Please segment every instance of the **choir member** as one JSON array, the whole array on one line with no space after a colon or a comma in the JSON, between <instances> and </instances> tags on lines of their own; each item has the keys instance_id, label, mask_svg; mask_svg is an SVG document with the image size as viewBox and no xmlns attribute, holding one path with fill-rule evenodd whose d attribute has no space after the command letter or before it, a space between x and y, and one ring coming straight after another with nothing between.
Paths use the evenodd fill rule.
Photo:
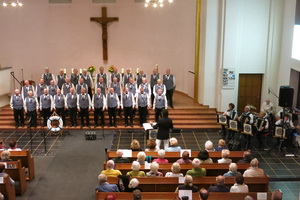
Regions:
<instances>
[{"instance_id":1,"label":"choir member","mask_svg":"<svg viewBox=\"0 0 300 200\"><path fill-rule=\"evenodd\" d=\"M123 77L123 86L126 86L127 83L129 83L129 79L132 78L133 79L134 78L132 74L130 69L128 69L130 68L126 69L126 72Z\"/></svg>"},{"instance_id":2,"label":"choir member","mask_svg":"<svg viewBox=\"0 0 300 200\"><path fill-rule=\"evenodd\" d=\"M22 88L22 92L21 90L22 98L24 99L28 96L28 92L31 91L33 92L33 95L35 95L35 90L33 85L30 85L29 81L27 80L24 81L24 86Z\"/></svg>"},{"instance_id":3,"label":"choir member","mask_svg":"<svg viewBox=\"0 0 300 200\"><path fill-rule=\"evenodd\" d=\"M117 127L116 120L116 109L119 109L120 107L120 103L118 95L114 92L114 88L110 88L106 98L107 102L108 111L109 117L109 127L113 126L112 125L112 120L113 118L114 126Z\"/></svg>"},{"instance_id":4,"label":"choir member","mask_svg":"<svg viewBox=\"0 0 300 200\"><path fill-rule=\"evenodd\" d=\"M73 72L70 77L70 81L74 86L75 88L79 82L80 77L78 73L78 69L73 69Z\"/></svg>"},{"instance_id":5,"label":"choir member","mask_svg":"<svg viewBox=\"0 0 300 200\"><path fill-rule=\"evenodd\" d=\"M167 109L168 107L168 105L167 100L165 94L163 94L162 89L158 89L154 99L153 110L155 110L155 121L157 122L160 116L161 117L162 117L161 113L163 109Z\"/></svg>"},{"instance_id":6,"label":"choir member","mask_svg":"<svg viewBox=\"0 0 300 200\"><path fill-rule=\"evenodd\" d=\"M86 93L86 89L82 87L81 92L78 96L77 101L77 107L79 114L80 112L81 124L81 128L84 127L84 119L85 117L87 124L86 122L87 127L90 127L89 120L89 110L91 110L91 101L90 96Z\"/></svg>"},{"instance_id":7,"label":"choir member","mask_svg":"<svg viewBox=\"0 0 300 200\"><path fill-rule=\"evenodd\" d=\"M138 94L137 92L136 103L136 108L138 109L139 115L140 120L139 121L140 127L142 127L144 122L145 124L147 120L147 112L150 107L150 95L145 92L144 91L144 87L140 87L140 90Z\"/></svg>"},{"instance_id":8,"label":"choir member","mask_svg":"<svg viewBox=\"0 0 300 200\"><path fill-rule=\"evenodd\" d=\"M55 94L53 99L54 105L53 104L54 110L60 117L61 115L61 117L63 121L63 125L65 128L66 124L65 105L66 101L65 103L65 97L62 93L60 89L57 89L57 93Z\"/></svg>"},{"instance_id":9,"label":"choir member","mask_svg":"<svg viewBox=\"0 0 300 200\"><path fill-rule=\"evenodd\" d=\"M92 103L92 108L94 112L94 116L95 126L96 128L99 124L98 123L98 119L100 115L101 121L101 127L103 128L105 124L104 117L104 112L106 108L106 99L105 95L101 92L101 87L98 87L94 95L93 94ZM100 77L100 78L104 79L101 77Z\"/></svg>"},{"instance_id":10,"label":"choir member","mask_svg":"<svg viewBox=\"0 0 300 200\"><path fill-rule=\"evenodd\" d=\"M29 91L28 94L28 95L24 100L24 110L27 115L28 115L29 119L29 127L36 127L37 125L37 113L39 109L39 105L36 97L34 97L33 91Z\"/></svg>"},{"instance_id":11,"label":"choir member","mask_svg":"<svg viewBox=\"0 0 300 200\"><path fill-rule=\"evenodd\" d=\"M110 87L114 89L114 94L115 92L118 96L118 99L121 100L121 91L122 93L121 88L121 83L119 82L118 81L117 77L115 77L114 76L113 81L110 86ZM118 112L118 114L121 118L121 110L119 108Z\"/></svg>"},{"instance_id":12,"label":"choir member","mask_svg":"<svg viewBox=\"0 0 300 200\"><path fill-rule=\"evenodd\" d=\"M162 90L162 94L165 95L166 95L166 88L164 84L162 83L161 79L158 79L157 82L157 84L155 84L152 92L153 92L154 96L157 95L158 92L157 92L160 88Z\"/></svg>"},{"instance_id":13,"label":"choir member","mask_svg":"<svg viewBox=\"0 0 300 200\"><path fill-rule=\"evenodd\" d=\"M166 95L168 102L168 103L171 108L175 108L173 106L173 96L175 89L176 86L175 81L175 76L171 74L170 73L170 69L168 69L167 68L166 73L163 77L163 83L166 87Z\"/></svg>"},{"instance_id":14,"label":"choir member","mask_svg":"<svg viewBox=\"0 0 300 200\"><path fill-rule=\"evenodd\" d=\"M120 83L121 81L121 76L118 72L118 71L117 67L114 67L114 72L110 74L110 81L109 79L110 83L112 83L114 78L116 77L117 78L117 82Z\"/></svg>"},{"instance_id":15,"label":"choir member","mask_svg":"<svg viewBox=\"0 0 300 200\"><path fill-rule=\"evenodd\" d=\"M160 75L157 70L156 68L154 69L153 70L153 75L152 73L150 79L151 91L155 90L154 89L154 87L157 83L157 80L160 79ZM149 93L150 96L151 94L151 103L153 104L154 97L154 93Z\"/></svg>"},{"instance_id":16,"label":"choir member","mask_svg":"<svg viewBox=\"0 0 300 200\"><path fill-rule=\"evenodd\" d=\"M47 121L51 115L52 110L54 106L53 107L54 101L53 103L53 98L52 96L48 94L48 89L44 89L44 94L40 96L40 110L42 114L43 120L43 126L47 126Z\"/></svg>"},{"instance_id":17,"label":"choir member","mask_svg":"<svg viewBox=\"0 0 300 200\"><path fill-rule=\"evenodd\" d=\"M96 76L95 82L95 86L100 80L100 77L104 78L103 79L103 84L104 82L106 86L107 85L108 79L107 75L104 71L104 67L100 67L99 70L100 74L99 72Z\"/></svg>"},{"instance_id":18,"label":"choir member","mask_svg":"<svg viewBox=\"0 0 300 200\"><path fill-rule=\"evenodd\" d=\"M16 89L15 92L15 94L11 96L10 105L11 109L13 109L14 115L15 125L17 129L20 126L24 127L24 103L21 95L19 89Z\"/></svg>"},{"instance_id":19,"label":"choir member","mask_svg":"<svg viewBox=\"0 0 300 200\"><path fill-rule=\"evenodd\" d=\"M47 90L48 88L48 93L53 97L55 95L58 88L57 84L56 86L54 80L51 80L50 82L50 86L49 84L48 86Z\"/></svg>"},{"instance_id":20,"label":"choir member","mask_svg":"<svg viewBox=\"0 0 300 200\"><path fill-rule=\"evenodd\" d=\"M46 83L45 85L44 83L44 79L40 79L39 82L40 83L36 85L36 90L35 90L36 92L36 96L39 103L40 100L40 96L44 93L44 89L48 88L47 87Z\"/></svg>"},{"instance_id":21,"label":"choir member","mask_svg":"<svg viewBox=\"0 0 300 200\"><path fill-rule=\"evenodd\" d=\"M49 68L47 66L45 69L45 73L43 74L41 78L44 79L44 83L47 85L50 85L50 81L53 80L55 81L55 77L54 74L53 74L49 72Z\"/></svg>"},{"instance_id":22,"label":"choir member","mask_svg":"<svg viewBox=\"0 0 300 200\"><path fill-rule=\"evenodd\" d=\"M133 127L133 109L135 106L135 102L134 95L133 93L129 91L128 87L125 87L124 90L124 92L121 98L121 107L123 111L124 109L124 113L125 127L129 126L128 125L128 116L130 119L130 126Z\"/></svg>"},{"instance_id":23,"label":"choir member","mask_svg":"<svg viewBox=\"0 0 300 200\"><path fill-rule=\"evenodd\" d=\"M139 86L142 82L143 77L144 78L148 78L147 77L143 70L140 70L136 77L137 87L139 87Z\"/></svg>"},{"instance_id":24,"label":"choir member","mask_svg":"<svg viewBox=\"0 0 300 200\"><path fill-rule=\"evenodd\" d=\"M92 95L93 82L90 74L87 74L87 69L83 69L82 73L80 77L84 79L84 83L88 86L88 90L87 91L91 99Z\"/></svg>"},{"instance_id":25,"label":"choir member","mask_svg":"<svg viewBox=\"0 0 300 200\"><path fill-rule=\"evenodd\" d=\"M73 83L70 82L70 78L66 77L65 82L62 86L61 91L61 92L65 97L69 92L70 94L70 89L73 88L74 88L74 87Z\"/></svg>"},{"instance_id":26,"label":"choir member","mask_svg":"<svg viewBox=\"0 0 300 200\"><path fill-rule=\"evenodd\" d=\"M75 93L75 89L73 88L71 88L70 91L71 92L66 95L66 103L65 108L69 111L70 119L70 125L76 127L77 125L77 94Z\"/></svg>"},{"instance_id":27,"label":"choir member","mask_svg":"<svg viewBox=\"0 0 300 200\"><path fill-rule=\"evenodd\" d=\"M144 88L144 92L148 94L149 95L151 95L151 85L147 83L147 78L143 78L142 81L142 82L139 86L138 91L140 91L140 88L143 87Z\"/></svg>"},{"instance_id":28,"label":"choir member","mask_svg":"<svg viewBox=\"0 0 300 200\"><path fill-rule=\"evenodd\" d=\"M100 76L99 81L95 86L95 93L96 93L98 88L102 89L101 90L101 93L104 95L106 95L106 90L107 86L105 82L103 77L101 77Z\"/></svg>"},{"instance_id":29,"label":"choir member","mask_svg":"<svg viewBox=\"0 0 300 200\"><path fill-rule=\"evenodd\" d=\"M63 84L65 83L66 75L67 74L65 74L63 69L60 69L59 71L59 75L57 75L57 79L55 80L57 80L57 84L59 88L60 89L61 89Z\"/></svg>"},{"instance_id":30,"label":"choir member","mask_svg":"<svg viewBox=\"0 0 300 200\"><path fill-rule=\"evenodd\" d=\"M88 86L85 82L84 84L84 80L85 79L81 78L80 77L79 82L76 86L76 93L79 94L81 93L81 89L84 88L85 88L87 92L88 90Z\"/></svg>"}]
</instances>

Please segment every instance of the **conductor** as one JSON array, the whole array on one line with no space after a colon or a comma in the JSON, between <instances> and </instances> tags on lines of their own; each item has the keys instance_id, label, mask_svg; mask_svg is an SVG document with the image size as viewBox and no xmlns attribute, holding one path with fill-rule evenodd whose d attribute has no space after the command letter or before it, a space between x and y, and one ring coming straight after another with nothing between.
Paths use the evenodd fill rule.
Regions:
<instances>
[{"instance_id":1,"label":"conductor","mask_svg":"<svg viewBox=\"0 0 300 200\"><path fill-rule=\"evenodd\" d=\"M164 144L164 149L167 149L169 146L169 135L170 129L173 129L173 124L172 119L168 118L168 110L164 109L163 111L162 109L162 118L160 118L155 126L156 127L158 128L156 143L157 144L156 149L160 149L160 145L163 140Z\"/></svg>"}]
</instances>

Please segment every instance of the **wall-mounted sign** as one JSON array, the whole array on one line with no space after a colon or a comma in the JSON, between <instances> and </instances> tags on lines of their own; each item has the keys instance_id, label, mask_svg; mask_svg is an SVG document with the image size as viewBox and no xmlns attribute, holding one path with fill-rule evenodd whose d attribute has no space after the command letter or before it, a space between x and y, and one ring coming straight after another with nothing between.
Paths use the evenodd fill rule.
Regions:
<instances>
[{"instance_id":1,"label":"wall-mounted sign","mask_svg":"<svg viewBox=\"0 0 300 200\"><path fill-rule=\"evenodd\" d=\"M222 79L223 77L223 87L221 88L226 89L234 89L235 87L235 79L236 81L235 69L223 68Z\"/></svg>"}]
</instances>

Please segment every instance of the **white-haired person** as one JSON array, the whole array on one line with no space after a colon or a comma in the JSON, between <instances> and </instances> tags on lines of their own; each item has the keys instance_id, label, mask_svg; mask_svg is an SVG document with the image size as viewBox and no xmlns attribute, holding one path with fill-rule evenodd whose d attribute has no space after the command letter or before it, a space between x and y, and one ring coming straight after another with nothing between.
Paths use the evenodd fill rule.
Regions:
<instances>
[{"instance_id":1,"label":"white-haired person","mask_svg":"<svg viewBox=\"0 0 300 200\"><path fill-rule=\"evenodd\" d=\"M246 177L260 177L265 176L264 171L264 170L258 167L259 165L259 161L255 158L253 159L252 159L250 163L250 167L244 172L243 176Z\"/></svg>"},{"instance_id":2,"label":"white-haired person","mask_svg":"<svg viewBox=\"0 0 300 200\"><path fill-rule=\"evenodd\" d=\"M11 153L10 155L10 152L8 150L4 150L3 152L2 150L1 157L1 161L4 162L8 162L13 160L10 158Z\"/></svg>"},{"instance_id":3,"label":"white-haired person","mask_svg":"<svg viewBox=\"0 0 300 200\"><path fill-rule=\"evenodd\" d=\"M230 188L230 192L235 193L248 193L249 191L248 187L244 182L244 177L241 175L237 176L235 178L235 184Z\"/></svg>"},{"instance_id":4,"label":"white-haired person","mask_svg":"<svg viewBox=\"0 0 300 200\"><path fill-rule=\"evenodd\" d=\"M123 151L119 149L119 150L116 151L116 153L117 157L113 158L113 161L116 163L130 163L130 162L129 158L125 157L123 157Z\"/></svg>"},{"instance_id":5,"label":"white-haired person","mask_svg":"<svg viewBox=\"0 0 300 200\"><path fill-rule=\"evenodd\" d=\"M171 168L171 172L167 172L165 176L166 177L183 177L183 175L184 174L180 173L181 168L179 163L176 162L172 164Z\"/></svg>"},{"instance_id":6,"label":"white-haired person","mask_svg":"<svg viewBox=\"0 0 300 200\"><path fill-rule=\"evenodd\" d=\"M158 164L162 164L169 163L167 159L163 158L165 157L165 150L162 150L162 149L158 151L158 158L153 160L153 162L157 162Z\"/></svg>"},{"instance_id":7,"label":"white-haired person","mask_svg":"<svg viewBox=\"0 0 300 200\"><path fill-rule=\"evenodd\" d=\"M201 164L200 160L197 158L195 158L195 160L194 158L192 162L193 168L194 169L188 170L186 174L189 175L191 175L193 177L201 177L206 176L206 169L204 168L200 168L200 164Z\"/></svg>"},{"instance_id":8,"label":"white-haired person","mask_svg":"<svg viewBox=\"0 0 300 200\"><path fill-rule=\"evenodd\" d=\"M178 142L176 138L172 137L171 139L170 137L169 143L170 143L169 147L164 150L167 152L180 152L181 150L181 148L178 144Z\"/></svg>"},{"instance_id":9,"label":"white-haired person","mask_svg":"<svg viewBox=\"0 0 300 200\"><path fill-rule=\"evenodd\" d=\"M229 171L222 176L227 177L234 177L242 175L241 173L237 171L237 164L235 163L231 163L229 166Z\"/></svg>"},{"instance_id":10,"label":"white-haired person","mask_svg":"<svg viewBox=\"0 0 300 200\"><path fill-rule=\"evenodd\" d=\"M146 156L145 152L139 152L137 155L137 161L141 164L145 164L149 162L145 161L146 160Z\"/></svg>"},{"instance_id":11,"label":"white-haired person","mask_svg":"<svg viewBox=\"0 0 300 200\"><path fill-rule=\"evenodd\" d=\"M140 163L137 161L133 161L132 164L132 171L127 172L126 176L135 177L145 177L145 173L144 171L140 171L140 167L141 167Z\"/></svg>"},{"instance_id":12,"label":"white-haired person","mask_svg":"<svg viewBox=\"0 0 300 200\"><path fill-rule=\"evenodd\" d=\"M231 163L232 161L232 159L229 159L230 151L227 149L223 149L221 155L222 153L222 158L218 160L218 163Z\"/></svg>"},{"instance_id":13,"label":"white-haired person","mask_svg":"<svg viewBox=\"0 0 300 200\"><path fill-rule=\"evenodd\" d=\"M205 145L205 150L209 152L214 151L215 151L214 147L213 146L213 142L209 140L207 142L206 140L204 147Z\"/></svg>"},{"instance_id":14,"label":"white-haired person","mask_svg":"<svg viewBox=\"0 0 300 200\"><path fill-rule=\"evenodd\" d=\"M150 167L150 171L146 173L146 176L149 177L155 177L159 176L162 177L163 175L164 174L158 171L159 167L159 164L155 162L154 162L152 163L151 163Z\"/></svg>"},{"instance_id":15,"label":"white-haired person","mask_svg":"<svg viewBox=\"0 0 300 200\"><path fill-rule=\"evenodd\" d=\"M96 191L101 192L119 192L119 190L116 184L109 184L107 181L107 176L105 174L101 174L98 176L99 184L95 189Z\"/></svg>"},{"instance_id":16,"label":"white-haired person","mask_svg":"<svg viewBox=\"0 0 300 200\"><path fill-rule=\"evenodd\" d=\"M142 189L138 188L139 184L139 183L138 179L134 178L132 179L131 179L128 186L129 190L128 192L132 192L136 190L142 191Z\"/></svg>"},{"instance_id":17,"label":"white-haired person","mask_svg":"<svg viewBox=\"0 0 300 200\"><path fill-rule=\"evenodd\" d=\"M186 175L184 179L184 185L179 185L176 190L175 192L178 192L178 190L192 190L193 193L198 192L199 188L198 190L198 187L193 185L193 177L189 175Z\"/></svg>"},{"instance_id":18,"label":"white-haired person","mask_svg":"<svg viewBox=\"0 0 300 200\"><path fill-rule=\"evenodd\" d=\"M113 160L109 160L108 162L107 160L106 167L107 169L102 171L101 174L103 174L107 176L108 177L118 177L119 175L123 175L122 174L119 170L115 170L114 167L115 164Z\"/></svg>"}]
</instances>

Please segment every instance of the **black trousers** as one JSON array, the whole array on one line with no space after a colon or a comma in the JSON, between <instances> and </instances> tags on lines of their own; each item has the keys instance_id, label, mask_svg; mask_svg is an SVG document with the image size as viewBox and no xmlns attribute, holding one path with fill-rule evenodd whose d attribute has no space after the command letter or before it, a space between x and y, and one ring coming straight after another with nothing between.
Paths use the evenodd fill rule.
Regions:
<instances>
[{"instance_id":1,"label":"black trousers","mask_svg":"<svg viewBox=\"0 0 300 200\"><path fill-rule=\"evenodd\" d=\"M109 121L109 122L112 127L112 118L115 126L116 124L116 112L117 108L115 107L108 107Z\"/></svg>"},{"instance_id":2,"label":"black trousers","mask_svg":"<svg viewBox=\"0 0 300 200\"><path fill-rule=\"evenodd\" d=\"M121 117L122 115L122 113L121 106L118 110L118 116ZM121 96L118 96L118 97L121 102Z\"/></svg>"},{"instance_id":3,"label":"black trousers","mask_svg":"<svg viewBox=\"0 0 300 200\"><path fill-rule=\"evenodd\" d=\"M42 112L43 122L43 126L47 126L47 121L51 115L51 113L50 108L42 108Z\"/></svg>"},{"instance_id":4,"label":"black trousers","mask_svg":"<svg viewBox=\"0 0 300 200\"><path fill-rule=\"evenodd\" d=\"M73 108L69 108L70 118L70 122L71 126L76 126L77 124L77 108L75 107Z\"/></svg>"},{"instance_id":5,"label":"black trousers","mask_svg":"<svg viewBox=\"0 0 300 200\"><path fill-rule=\"evenodd\" d=\"M155 95L154 97L153 91L154 87L151 87L151 92L152 90L151 97L151 105L153 105L154 99Z\"/></svg>"},{"instance_id":6,"label":"black trousers","mask_svg":"<svg viewBox=\"0 0 300 200\"><path fill-rule=\"evenodd\" d=\"M166 90L166 96L168 103L169 106L173 108L173 97L174 89L170 89L172 90Z\"/></svg>"},{"instance_id":7,"label":"black trousers","mask_svg":"<svg viewBox=\"0 0 300 200\"><path fill-rule=\"evenodd\" d=\"M157 122L160 116L161 118L162 116L162 114L161 113L163 108L155 108L155 121Z\"/></svg>"},{"instance_id":8,"label":"black trousers","mask_svg":"<svg viewBox=\"0 0 300 200\"><path fill-rule=\"evenodd\" d=\"M29 124L28 124L30 127L37 126L37 111L35 110L31 111L29 111L27 112L29 119Z\"/></svg>"},{"instance_id":9,"label":"black trousers","mask_svg":"<svg viewBox=\"0 0 300 200\"><path fill-rule=\"evenodd\" d=\"M125 121L125 124L128 125L128 118L130 118L130 123L132 126L133 122L133 110L132 106L130 107L124 107L124 115L125 119L124 117Z\"/></svg>"},{"instance_id":10,"label":"black trousers","mask_svg":"<svg viewBox=\"0 0 300 200\"><path fill-rule=\"evenodd\" d=\"M98 126L98 121L100 115L101 118L101 125L102 125L106 124L104 122L104 113L103 108L95 108L94 115L94 117L95 125Z\"/></svg>"},{"instance_id":11,"label":"black trousers","mask_svg":"<svg viewBox=\"0 0 300 200\"><path fill-rule=\"evenodd\" d=\"M23 108L21 109L16 109L12 110L14 111L14 116L15 124L16 126L23 125L24 125L24 110Z\"/></svg>"},{"instance_id":12,"label":"black trousers","mask_svg":"<svg viewBox=\"0 0 300 200\"><path fill-rule=\"evenodd\" d=\"M143 123L146 123L147 119L147 110L148 112L147 107L140 107L139 105L138 109L140 121L140 125L143 125Z\"/></svg>"},{"instance_id":13,"label":"black trousers","mask_svg":"<svg viewBox=\"0 0 300 200\"><path fill-rule=\"evenodd\" d=\"M88 93L91 99L92 99L93 94L92 93L92 89L89 85L88 89Z\"/></svg>"},{"instance_id":14,"label":"black trousers","mask_svg":"<svg viewBox=\"0 0 300 200\"><path fill-rule=\"evenodd\" d=\"M66 113L64 108L56 108L56 113L62 118L64 126L66 125Z\"/></svg>"},{"instance_id":15,"label":"black trousers","mask_svg":"<svg viewBox=\"0 0 300 200\"><path fill-rule=\"evenodd\" d=\"M80 108L80 114L81 122L81 126L84 126L84 118L85 118L87 123L86 124L88 127L89 125L89 113L88 108Z\"/></svg>"}]
</instances>

